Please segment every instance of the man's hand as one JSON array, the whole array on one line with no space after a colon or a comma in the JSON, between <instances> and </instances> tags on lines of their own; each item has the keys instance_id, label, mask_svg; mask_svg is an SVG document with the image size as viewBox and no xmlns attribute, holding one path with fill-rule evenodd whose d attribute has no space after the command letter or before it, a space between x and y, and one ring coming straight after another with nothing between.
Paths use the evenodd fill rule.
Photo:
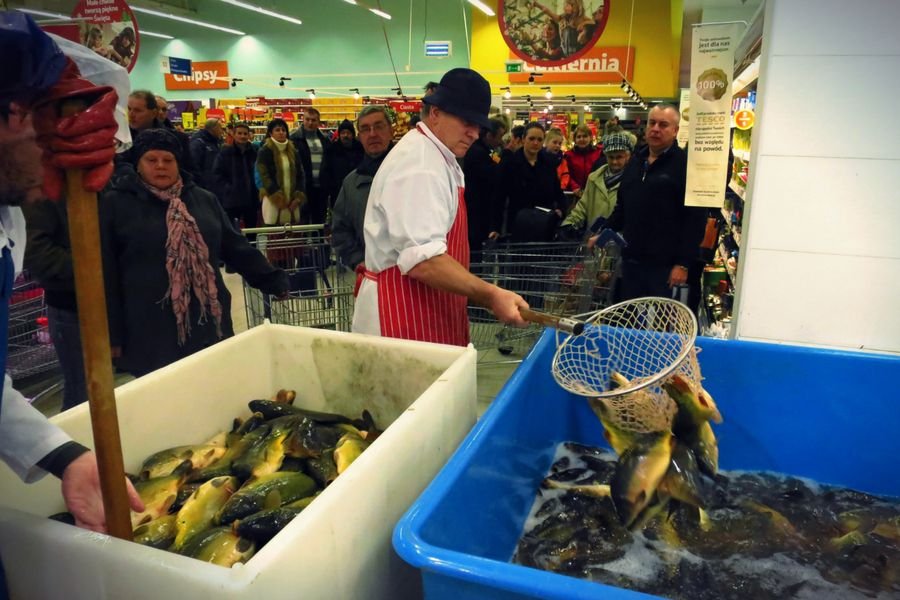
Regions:
<instances>
[{"instance_id":1,"label":"man's hand","mask_svg":"<svg viewBox=\"0 0 900 600\"><path fill-rule=\"evenodd\" d=\"M600 236L598 234L590 237L587 241L586 245L588 249L593 249L595 246Z\"/></svg>"},{"instance_id":2,"label":"man's hand","mask_svg":"<svg viewBox=\"0 0 900 600\"><path fill-rule=\"evenodd\" d=\"M491 240L495 240L499 238L500 234L498 231L491 231L488 235L488 239Z\"/></svg>"},{"instance_id":3,"label":"man's hand","mask_svg":"<svg viewBox=\"0 0 900 600\"><path fill-rule=\"evenodd\" d=\"M687 279L688 271L686 267L679 265L674 265L671 271L668 280L669 287L672 288L676 286L685 284Z\"/></svg>"},{"instance_id":4,"label":"man's hand","mask_svg":"<svg viewBox=\"0 0 900 600\"><path fill-rule=\"evenodd\" d=\"M519 308L529 308L528 303L519 295L515 293L495 286L488 307L497 318L501 322L519 327L525 327L529 323L523 319L519 312Z\"/></svg>"},{"instance_id":5,"label":"man's hand","mask_svg":"<svg viewBox=\"0 0 900 600\"><path fill-rule=\"evenodd\" d=\"M92 452L86 452L70 463L63 473L62 482L62 493L66 506L75 518L76 525L86 529L106 534L106 517L104 511L96 455ZM131 509L137 512L143 511L145 507L138 494L130 481L126 479L127 492Z\"/></svg>"}]
</instances>

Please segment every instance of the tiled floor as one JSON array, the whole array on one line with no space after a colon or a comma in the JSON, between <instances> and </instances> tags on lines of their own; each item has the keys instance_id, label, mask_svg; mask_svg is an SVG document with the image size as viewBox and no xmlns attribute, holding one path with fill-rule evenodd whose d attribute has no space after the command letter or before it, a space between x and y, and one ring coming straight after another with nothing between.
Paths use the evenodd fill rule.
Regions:
<instances>
[{"instance_id":1,"label":"tiled floor","mask_svg":"<svg viewBox=\"0 0 900 600\"><path fill-rule=\"evenodd\" d=\"M480 351L477 372L477 399L479 416L486 410L517 366L522 357L518 351L510 355L502 355L496 349ZM51 416L59 412L62 401L61 376L57 373L49 373L32 381L24 382L21 390L26 396L37 397L33 404L46 415ZM241 275L223 273L225 283L232 296L232 317L235 333L244 331L248 328ZM127 375L121 375L116 377L116 385L120 385L132 378Z\"/></svg>"}]
</instances>

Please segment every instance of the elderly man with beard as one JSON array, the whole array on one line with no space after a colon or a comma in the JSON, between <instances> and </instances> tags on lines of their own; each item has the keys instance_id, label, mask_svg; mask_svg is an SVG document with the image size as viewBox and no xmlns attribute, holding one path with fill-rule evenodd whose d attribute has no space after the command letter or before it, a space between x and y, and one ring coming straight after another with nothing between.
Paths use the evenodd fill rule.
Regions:
<instances>
[{"instance_id":1,"label":"elderly man with beard","mask_svg":"<svg viewBox=\"0 0 900 600\"><path fill-rule=\"evenodd\" d=\"M357 122L361 142L365 155L358 167L350 172L344 179L333 208L332 239L333 247L344 265L352 269L364 268L365 251L364 230L364 220L369 194L373 180L381 164L392 146L392 129L388 112L384 106L368 105L360 111Z\"/></svg>"},{"instance_id":2,"label":"elderly man with beard","mask_svg":"<svg viewBox=\"0 0 900 600\"><path fill-rule=\"evenodd\" d=\"M61 479L63 500L79 526L96 531L105 531L106 525L96 459L93 453L52 424L12 387L10 376L5 375L10 294L15 274L21 267L25 246L25 223L18 205L46 196L62 201L63 168L85 168L84 185L88 191L99 191L111 174L116 123L113 114L117 94L110 87L97 87L80 77L79 69L28 16L17 12L0 13L0 43L8 53L6 66L12 68L0 77L0 269L0 331L0 370L5 373L0 405L0 458L25 482L35 482L49 472ZM56 108L59 100L75 97L88 103L88 108L74 117L60 118ZM132 510L142 510L143 506L131 483L126 483ZM6 593L0 568L0 596ZM35 143L41 139L44 152ZM51 146L65 150L51 151Z\"/></svg>"}]
</instances>

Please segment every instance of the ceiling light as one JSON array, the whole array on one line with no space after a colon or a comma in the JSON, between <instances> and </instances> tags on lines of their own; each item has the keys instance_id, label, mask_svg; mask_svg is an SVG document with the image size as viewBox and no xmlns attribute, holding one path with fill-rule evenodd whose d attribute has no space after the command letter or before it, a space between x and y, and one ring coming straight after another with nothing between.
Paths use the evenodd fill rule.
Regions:
<instances>
[{"instance_id":1,"label":"ceiling light","mask_svg":"<svg viewBox=\"0 0 900 600\"><path fill-rule=\"evenodd\" d=\"M346 2L350 4L356 5L357 4L356 0L343 0Z\"/></svg>"},{"instance_id":2,"label":"ceiling light","mask_svg":"<svg viewBox=\"0 0 900 600\"><path fill-rule=\"evenodd\" d=\"M584 112L592 112L592 110L591 106L587 105L584 105L583 110L584 108Z\"/></svg>"},{"instance_id":3,"label":"ceiling light","mask_svg":"<svg viewBox=\"0 0 900 600\"><path fill-rule=\"evenodd\" d=\"M240 78L232 78L231 81L231 87L235 87L237 86L237 82L242 81L244 80Z\"/></svg>"},{"instance_id":4,"label":"ceiling light","mask_svg":"<svg viewBox=\"0 0 900 600\"><path fill-rule=\"evenodd\" d=\"M314 89L306 89L308 90L304 90L309 93L309 97L311 100L315 100L316 96L315 91Z\"/></svg>"},{"instance_id":5,"label":"ceiling light","mask_svg":"<svg viewBox=\"0 0 900 600\"><path fill-rule=\"evenodd\" d=\"M70 20L72 19L72 17L64 14L31 9L21 8L14 9L24 13L40 16Z\"/></svg>"},{"instance_id":6,"label":"ceiling light","mask_svg":"<svg viewBox=\"0 0 900 600\"><path fill-rule=\"evenodd\" d=\"M368 10L373 13L385 19L389 20L392 18L391 15L379 9L373 8L369 8Z\"/></svg>"},{"instance_id":7,"label":"ceiling light","mask_svg":"<svg viewBox=\"0 0 900 600\"><path fill-rule=\"evenodd\" d=\"M548 85L547 87L543 87L540 89L545 90L546 90L545 96L548 100L552 98L553 96L551 89Z\"/></svg>"},{"instance_id":8,"label":"ceiling light","mask_svg":"<svg viewBox=\"0 0 900 600\"><path fill-rule=\"evenodd\" d=\"M544 112L545 114L549 112L548 108L544 108L543 110L543 114Z\"/></svg>"},{"instance_id":9,"label":"ceiling light","mask_svg":"<svg viewBox=\"0 0 900 600\"><path fill-rule=\"evenodd\" d=\"M509 87L501 87L500 89L505 91L503 95L504 98L508 100L513 96Z\"/></svg>"},{"instance_id":10,"label":"ceiling light","mask_svg":"<svg viewBox=\"0 0 900 600\"><path fill-rule=\"evenodd\" d=\"M170 40L175 39L174 37L169 35L158 33L153 32L142 29L139 30L139 35L142 36L146 35L147 36L160 38L164 39L168 39Z\"/></svg>"},{"instance_id":11,"label":"ceiling light","mask_svg":"<svg viewBox=\"0 0 900 600\"><path fill-rule=\"evenodd\" d=\"M298 19L251 4L237 0L220 0L223 2L235 6L260 13L272 17L286 21L300 26L303 22Z\"/></svg>"},{"instance_id":12,"label":"ceiling light","mask_svg":"<svg viewBox=\"0 0 900 600\"><path fill-rule=\"evenodd\" d=\"M480 0L468 0L469 3L477 8L482 11L485 15L490 16L495 16L495 12L488 6Z\"/></svg>"},{"instance_id":13,"label":"ceiling light","mask_svg":"<svg viewBox=\"0 0 900 600\"><path fill-rule=\"evenodd\" d=\"M359 100L360 98L359 88L351 88L349 91L353 92L353 99L355 100Z\"/></svg>"},{"instance_id":14,"label":"ceiling light","mask_svg":"<svg viewBox=\"0 0 900 600\"><path fill-rule=\"evenodd\" d=\"M135 12L142 13L177 21L189 24L208 28L242 36L247 34L244 32L201 21L194 18L187 18L168 13L144 8L131 5L131 9Z\"/></svg>"},{"instance_id":15,"label":"ceiling light","mask_svg":"<svg viewBox=\"0 0 900 600\"><path fill-rule=\"evenodd\" d=\"M510 109L508 108L505 109L505 114L510 114Z\"/></svg>"},{"instance_id":16,"label":"ceiling light","mask_svg":"<svg viewBox=\"0 0 900 600\"><path fill-rule=\"evenodd\" d=\"M281 87L285 87L285 83L283 82L288 81L292 79L289 77L281 77L280 76L278 85Z\"/></svg>"},{"instance_id":17,"label":"ceiling light","mask_svg":"<svg viewBox=\"0 0 900 600\"><path fill-rule=\"evenodd\" d=\"M547 108L549 110L553 110L553 104L549 104Z\"/></svg>"}]
</instances>

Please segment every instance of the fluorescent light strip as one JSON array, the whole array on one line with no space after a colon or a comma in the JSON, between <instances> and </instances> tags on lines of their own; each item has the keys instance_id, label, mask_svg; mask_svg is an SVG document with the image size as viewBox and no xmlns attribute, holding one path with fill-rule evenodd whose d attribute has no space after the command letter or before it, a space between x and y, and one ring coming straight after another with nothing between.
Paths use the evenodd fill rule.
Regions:
<instances>
[{"instance_id":1,"label":"fluorescent light strip","mask_svg":"<svg viewBox=\"0 0 900 600\"><path fill-rule=\"evenodd\" d=\"M247 34L244 32L220 26L189 18L179 16L154 10L144 8L131 5L131 9L136 12L147 14L159 17L208 28L242 36Z\"/></svg>"},{"instance_id":2,"label":"fluorescent light strip","mask_svg":"<svg viewBox=\"0 0 900 600\"><path fill-rule=\"evenodd\" d=\"M485 4L480 0L468 0L469 3L477 8L482 11L485 15L490 16L495 16L495 12L491 8Z\"/></svg>"},{"instance_id":3,"label":"fluorescent light strip","mask_svg":"<svg viewBox=\"0 0 900 600\"><path fill-rule=\"evenodd\" d=\"M21 12L38 16L42 16L67 20L71 20L73 18L64 14L23 8L18 8L14 10L17 10ZM166 39L175 39L173 36L149 31L141 29L139 29L139 34Z\"/></svg>"},{"instance_id":4,"label":"fluorescent light strip","mask_svg":"<svg viewBox=\"0 0 900 600\"><path fill-rule=\"evenodd\" d=\"M383 11L376 8L369 8L368 10L373 13L385 19L389 20L392 18L391 15Z\"/></svg>"},{"instance_id":5,"label":"fluorescent light strip","mask_svg":"<svg viewBox=\"0 0 900 600\"><path fill-rule=\"evenodd\" d=\"M279 13L237 0L220 0L223 2L235 6L260 13L272 17L279 19L298 25L302 25L302 21L298 19Z\"/></svg>"},{"instance_id":6,"label":"fluorescent light strip","mask_svg":"<svg viewBox=\"0 0 900 600\"><path fill-rule=\"evenodd\" d=\"M175 39L174 36L169 35L165 34L157 33L141 29L139 29L139 35L142 36L146 35L148 36L170 40Z\"/></svg>"}]
</instances>

